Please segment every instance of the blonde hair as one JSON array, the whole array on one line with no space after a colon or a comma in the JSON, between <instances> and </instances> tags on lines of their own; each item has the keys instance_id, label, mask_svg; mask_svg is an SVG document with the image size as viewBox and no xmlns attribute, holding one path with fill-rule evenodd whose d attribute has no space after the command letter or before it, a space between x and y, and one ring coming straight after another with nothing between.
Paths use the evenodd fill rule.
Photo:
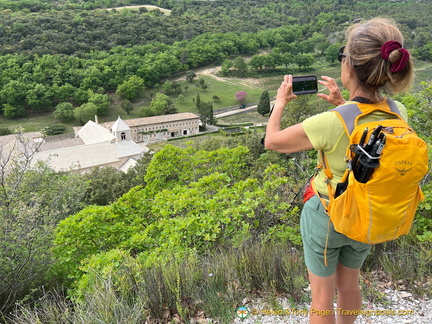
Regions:
<instances>
[{"instance_id":1,"label":"blonde hair","mask_svg":"<svg viewBox=\"0 0 432 324\"><path fill-rule=\"evenodd\" d=\"M386 18L375 18L366 22L353 25L346 32L347 42L344 53L345 52L350 63L355 69L359 81L367 88L372 91L377 91L383 89L393 93L401 92L407 90L410 86L413 80L414 74L413 62L411 56L403 69L397 72L391 72L391 65L399 61L402 55L401 51L396 49L391 52L386 61L381 55L381 49L384 43L391 41L395 41L403 44L404 39L402 34L397 27L394 21Z\"/></svg>"}]
</instances>

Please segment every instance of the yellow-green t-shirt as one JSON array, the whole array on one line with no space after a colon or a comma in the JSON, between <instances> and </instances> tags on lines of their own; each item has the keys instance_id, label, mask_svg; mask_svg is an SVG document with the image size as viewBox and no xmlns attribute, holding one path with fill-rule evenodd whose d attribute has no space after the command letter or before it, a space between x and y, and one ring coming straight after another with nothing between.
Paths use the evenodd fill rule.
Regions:
<instances>
[{"instance_id":1,"label":"yellow-green t-shirt","mask_svg":"<svg viewBox=\"0 0 432 324\"><path fill-rule=\"evenodd\" d=\"M333 175L330 184L335 188L340 181L347 167L347 163L345 162L346 150L349 144L349 138L345 131L342 123L336 113L329 111L307 118L302 124L304 129L315 150L319 151L323 150L327 158L330 169ZM382 111L377 110L363 117L359 120L359 124L379 120L397 118L393 115ZM316 190L323 195L328 195L328 189L325 181L326 177L321 169L316 176L314 183ZM407 114L405 106L399 102L395 101L403 119L407 120ZM345 104L351 104L356 102L349 101ZM319 159L321 163L321 154L319 154ZM386 101L376 104L378 106Z\"/></svg>"}]
</instances>

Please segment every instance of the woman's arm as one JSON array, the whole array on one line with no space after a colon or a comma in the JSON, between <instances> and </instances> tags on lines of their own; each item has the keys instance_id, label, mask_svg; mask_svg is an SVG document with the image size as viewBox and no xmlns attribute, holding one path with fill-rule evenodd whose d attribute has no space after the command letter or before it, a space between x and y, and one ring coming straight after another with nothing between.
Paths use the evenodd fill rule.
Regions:
<instances>
[{"instance_id":1,"label":"woman's arm","mask_svg":"<svg viewBox=\"0 0 432 324\"><path fill-rule=\"evenodd\" d=\"M294 125L282 130L280 128L284 107L288 102L297 97L292 91L292 76L287 74L277 92L275 104L267 125L265 141L265 147L268 149L277 151L283 153L291 153L306 150L314 148L313 147L304 130L301 123Z\"/></svg>"}]
</instances>

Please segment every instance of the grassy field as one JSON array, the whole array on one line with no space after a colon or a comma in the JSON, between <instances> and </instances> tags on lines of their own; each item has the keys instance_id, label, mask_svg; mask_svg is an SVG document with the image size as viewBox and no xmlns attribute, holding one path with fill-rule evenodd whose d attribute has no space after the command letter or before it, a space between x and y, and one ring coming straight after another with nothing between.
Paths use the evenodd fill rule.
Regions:
<instances>
[{"instance_id":1,"label":"grassy field","mask_svg":"<svg viewBox=\"0 0 432 324\"><path fill-rule=\"evenodd\" d=\"M246 91L248 94L248 101L251 102L258 101L264 89L255 85L247 83L240 79L232 79L224 82L209 75L199 75L199 78L205 79L205 84L209 87L205 90L203 90L196 85L185 82L180 82L183 86L187 84L190 88L184 93L185 99L183 102L175 101L175 105L180 112L192 112L196 111L195 105L194 101L198 92L202 102L213 102L213 108L215 109L238 105L240 103L236 100L235 93L239 91ZM212 100L212 96L217 96L221 99L217 101Z\"/></svg>"}]
</instances>

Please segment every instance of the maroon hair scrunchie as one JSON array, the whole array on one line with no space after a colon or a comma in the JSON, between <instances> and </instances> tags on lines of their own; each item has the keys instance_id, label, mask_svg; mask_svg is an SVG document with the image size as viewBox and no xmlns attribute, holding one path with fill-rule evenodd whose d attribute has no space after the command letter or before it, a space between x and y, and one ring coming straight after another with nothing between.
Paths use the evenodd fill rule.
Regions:
<instances>
[{"instance_id":1,"label":"maroon hair scrunchie","mask_svg":"<svg viewBox=\"0 0 432 324\"><path fill-rule=\"evenodd\" d=\"M408 50L404 49L400 43L396 41L389 41L385 43L384 43L381 48L381 57L385 60L387 61L392 51L397 50L401 53L401 58L397 61L393 63L392 64L390 70L392 72L398 72L404 70L408 61L409 61L410 54L409 54Z\"/></svg>"}]
</instances>

